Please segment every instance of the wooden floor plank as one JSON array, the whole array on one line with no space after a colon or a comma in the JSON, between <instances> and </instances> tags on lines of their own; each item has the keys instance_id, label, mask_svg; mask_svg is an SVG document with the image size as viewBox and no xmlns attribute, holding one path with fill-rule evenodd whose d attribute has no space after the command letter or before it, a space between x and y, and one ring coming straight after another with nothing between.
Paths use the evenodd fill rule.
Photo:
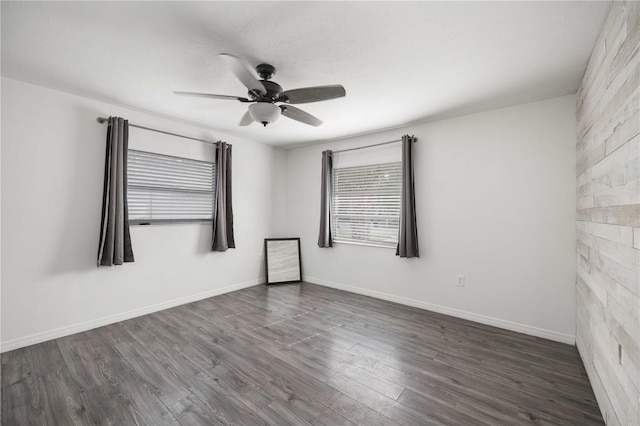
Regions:
<instances>
[{"instance_id":1,"label":"wooden floor plank","mask_svg":"<svg viewBox=\"0 0 640 426\"><path fill-rule=\"evenodd\" d=\"M398 426L399 424L387 417L348 396L343 394L331 406L332 409L341 414L350 420L357 424L373 426Z\"/></svg>"},{"instance_id":2,"label":"wooden floor plank","mask_svg":"<svg viewBox=\"0 0 640 426\"><path fill-rule=\"evenodd\" d=\"M328 383L353 399L385 416L390 418L396 422L407 426L429 424L442 424L430 411L430 407L426 406L417 411L410 407L402 404L348 378L338 373L331 378Z\"/></svg>"},{"instance_id":3,"label":"wooden floor plank","mask_svg":"<svg viewBox=\"0 0 640 426\"><path fill-rule=\"evenodd\" d=\"M604 424L576 347L389 302L320 286L303 283L271 286L256 286L2 354L2 424L65 425L105 424L212 425L426 425L435 424L460 425L545 425Z\"/></svg>"},{"instance_id":4,"label":"wooden floor plank","mask_svg":"<svg viewBox=\"0 0 640 426\"><path fill-rule=\"evenodd\" d=\"M307 426L312 424L296 415L281 403L277 401L274 401L259 411L259 415L272 425L293 426Z\"/></svg>"},{"instance_id":5,"label":"wooden floor plank","mask_svg":"<svg viewBox=\"0 0 640 426\"><path fill-rule=\"evenodd\" d=\"M223 413L218 410L213 406L206 403L193 396L188 396L172 405L169 408L175 417L183 425L213 425L211 426L221 425L226 426L230 424L230 419L226 419Z\"/></svg>"}]
</instances>

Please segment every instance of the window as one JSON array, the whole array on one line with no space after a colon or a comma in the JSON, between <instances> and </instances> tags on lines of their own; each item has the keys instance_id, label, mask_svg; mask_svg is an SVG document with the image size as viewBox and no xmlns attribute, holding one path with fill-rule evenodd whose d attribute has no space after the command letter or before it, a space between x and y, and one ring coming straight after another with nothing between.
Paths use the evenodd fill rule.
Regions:
<instances>
[{"instance_id":1,"label":"window","mask_svg":"<svg viewBox=\"0 0 640 426\"><path fill-rule=\"evenodd\" d=\"M215 164L196 160L134 150L130 149L128 153L128 163L127 180L129 219L131 223L168 222L205 221L212 219L212 215L214 203Z\"/></svg>"},{"instance_id":2,"label":"window","mask_svg":"<svg viewBox=\"0 0 640 426\"><path fill-rule=\"evenodd\" d=\"M402 163L387 163L354 167L333 168L332 231L334 241L339 242L356 243L386 247L396 247L397 243L401 205Z\"/></svg>"}]
</instances>

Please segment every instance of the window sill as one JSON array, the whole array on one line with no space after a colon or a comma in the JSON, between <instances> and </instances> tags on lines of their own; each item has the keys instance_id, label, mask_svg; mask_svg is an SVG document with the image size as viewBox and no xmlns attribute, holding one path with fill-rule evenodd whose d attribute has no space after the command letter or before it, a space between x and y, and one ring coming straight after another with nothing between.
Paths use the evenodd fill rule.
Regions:
<instances>
[{"instance_id":1,"label":"window sill","mask_svg":"<svg viewBox=\"0 0 640 426\"><path fill-rule=\"evenodd\" d=\"M157 220L130 220L129 223L130 226L146 226L169 225L177 225L200 224L211 224L212 219L187 219L173 220L167 219L161 220L155 219Z\"/></svg>"},{"instance_id":2,"label":"window sill","mask_svg":"<svg viewBox=\"0 0 640 426\"><path fill-rule=\"evenodd\" d=\"M390 249L394 250L398 247L395 246L381 245L371 243L357 242L341 240L333 240L333 243L338 244L354 245L359 246L376 247L374 248Z\"/></svg>"}]
</instances>

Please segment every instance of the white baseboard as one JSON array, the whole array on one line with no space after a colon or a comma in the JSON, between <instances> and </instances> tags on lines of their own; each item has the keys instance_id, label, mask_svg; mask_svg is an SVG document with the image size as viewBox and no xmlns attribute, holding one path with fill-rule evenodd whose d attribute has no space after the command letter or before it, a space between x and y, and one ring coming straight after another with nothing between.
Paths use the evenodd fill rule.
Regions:
<instances>
[{"instance_id":1,"label":"white baseboard","mask_svg":"<svg viewBox=\"0 0 640 426\"><path fill-rule=\"evenodd\" d=\"M85 331L118 322L192 302L264 283L264 278L256 279L179 298L133 310L89 321L34 334L14 339L0 343L0 353ZM488 316L465 311L381 292L361 288L345 284L328 281L312 277L305 276L303 281L311 283L364 295L401 304L444 314L534 336L569 344L575 344L575 336Z\"/></svg>"},{"instance_id":2,"label":"white baseboard","mask_svg":"<svg viewBox=\"0 0 640 426\"><path fill-rule=\"evenodd\" d=\"M192 302L223 294L264 283L264 277L252 280L187 296L129 311L55 329L1 342L0 347L0 353L5 352L50 340L81 332L148 314Z\"/></svg>"},{"instance_id":3,"label":"white baseboard","mask_svg":"<svg viewBox=\"0 0 640 426\"><path fill-rule=\"evenodd\" d=\"M362 288L340 283L333 282L307 276L302 279L306 282L347 291L384 300L460 318L517 332L573 345L575 344L575 336L541 328L475 313L447 307L426 302Z\"/></svg>"}]
</instances>

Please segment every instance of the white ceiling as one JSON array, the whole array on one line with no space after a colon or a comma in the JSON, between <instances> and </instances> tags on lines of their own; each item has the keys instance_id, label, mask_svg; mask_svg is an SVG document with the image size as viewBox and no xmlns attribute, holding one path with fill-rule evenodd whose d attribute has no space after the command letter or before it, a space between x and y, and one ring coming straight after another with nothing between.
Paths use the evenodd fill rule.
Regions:
<instances>
[{"instance_id":1,"label":"white ceiling","mask_svg":"<svg viewBox=\"0 0 640 426\"><path fill-rule=\"evenodd\" d=\"M609 7L610 2L149 2L2 2L2 76L184 120L253 140L281 146L332 139L567 94L576 91L592 49ZM328 84L344 84L347 94L346 98L298 106L325 121L321 127L312 127L284 118L266 128L256 123L248 127L237 126L248 105L233 101L181 97L171 94L175 90L246 96L246 91L216 55L223 52L245 57L253 66L265 61L278 68L274 80L287 89Z\"/></svg>"}]
</instances>

